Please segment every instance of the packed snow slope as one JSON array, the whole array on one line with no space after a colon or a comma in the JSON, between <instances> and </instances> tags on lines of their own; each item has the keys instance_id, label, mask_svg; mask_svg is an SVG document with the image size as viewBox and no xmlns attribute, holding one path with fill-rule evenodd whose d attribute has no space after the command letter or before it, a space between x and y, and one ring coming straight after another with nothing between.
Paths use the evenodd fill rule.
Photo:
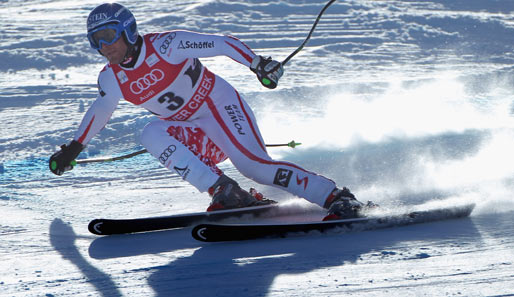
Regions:
<instances>
[{"instance_id":1,"label":"packed snow slope","mask_svg":"<svg viewBox=\"0 0 514 297\"><path fill-rule=\"evenodd\" d=\"M225 57L202 59L203 63L233 84L253 107L266 143L303 142L299 148L268 149L275 158L293 161L352 189L361 200L372 200L386 208L452 204L474 202L478 205L470 218L374 231L344 234L338 232L243 242L208 244L193 241L190 228L134 235L99 237L88 234L87 223L95 217L118 218L153 216L204 210L210 202L207 195L198 192L147 154L111 163L81 165L59 178L48 170L47 160L61 144L69 142L96 94L96 79L106 60L88 46L85 31L86 16L100 1L1 0L0 5L0 185L0 296L469 296L514 296L514 167L511 160L514 149L514 48L514 1L508 0L337 1L327 10L307 46L290 61L276 91L264 89L249 70ZM282 60L300 45L325 2L320 0L283 0L279 1L221 0L154 1L120 1L135 13L141 33L181 29L238 36L259 54ZM119 155L141 149L139 138L141 130L154 116L123 101L104 130L88 146L79 158ZM240 175L228 161L220 167L245 187L254 186L271 198L293 204L305 213L281 220L319 219L324 215L322 209L273 188L260 186Z\"/></svg>"}]
</instances>

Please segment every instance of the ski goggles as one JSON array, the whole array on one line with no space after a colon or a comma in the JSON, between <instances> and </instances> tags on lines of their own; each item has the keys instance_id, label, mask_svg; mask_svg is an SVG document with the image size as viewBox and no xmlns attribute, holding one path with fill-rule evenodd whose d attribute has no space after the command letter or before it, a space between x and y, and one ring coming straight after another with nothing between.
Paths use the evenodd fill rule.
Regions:
<instances>
[{"instance_id":1,"label":"ski goggles","mask_svg":"<svg viewBox=\"0 0 514 297\"><path fill-rule=\"evenodd\" d=\"M102 26L88 32L88 39L92 48L96 50L100 50L103 45L111 45L117 41L120 38L123 31L120 29L118 24L109 24Z\"/></svg>"}]
</instances>

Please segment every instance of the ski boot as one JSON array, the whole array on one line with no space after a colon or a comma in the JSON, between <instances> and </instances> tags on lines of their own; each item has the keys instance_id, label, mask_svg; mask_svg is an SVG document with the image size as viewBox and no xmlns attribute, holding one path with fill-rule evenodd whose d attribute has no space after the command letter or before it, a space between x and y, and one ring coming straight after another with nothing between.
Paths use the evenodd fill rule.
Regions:
<instances>
[{"instance_id":1,"label":"ski boot","mask_svg":"<svg viewBox=\"0 0 514 297\"><path fill-rule=\"evenodd\" d=\"M262 194L251 188L249 192L241 189L238 183L225 175L222 175L214 185L208 189L209 194L212 198L212 201L210 205L207 209L207 211L212 211L228 209L241 208L253 206L258 206L272 204L276 203L276 201L264 198Z\"/></svg>"},{"instance_id":2,"label":"ski boot","mask_svg":"<svg viewBox=\"0 0 514 297\"><path fill-rule=\"evenodd\" d=\"M361 211L377 207L379 206L370 201L365 204L357 200L348 188L344 187L341 189L337 188L329 195L323 207L329 210L323 221L357 218L363 216Z\"/></svg>"}]
</instances>

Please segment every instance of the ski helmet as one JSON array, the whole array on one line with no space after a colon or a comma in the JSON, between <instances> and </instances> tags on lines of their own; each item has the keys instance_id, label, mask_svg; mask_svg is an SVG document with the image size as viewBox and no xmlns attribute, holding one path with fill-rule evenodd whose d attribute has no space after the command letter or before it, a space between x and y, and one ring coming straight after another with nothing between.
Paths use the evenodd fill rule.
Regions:
<instances>
[{"instance_id":1,"label":"ski helmet","mask_svg":"<svg viewBox=\"0 0 514 297\"><path fill-rule=\"evenodd\" d=\"M130 45L134 45L136 42L138 37L137 24L134 16L125 6L115 3L105 3L92 10L88 17L87 22L88 39L92 48L98 50L102 49L102 44L109 45L114 43L121 37L123 32L125 35L125 39Z\"/></svg>"}]
</instances>

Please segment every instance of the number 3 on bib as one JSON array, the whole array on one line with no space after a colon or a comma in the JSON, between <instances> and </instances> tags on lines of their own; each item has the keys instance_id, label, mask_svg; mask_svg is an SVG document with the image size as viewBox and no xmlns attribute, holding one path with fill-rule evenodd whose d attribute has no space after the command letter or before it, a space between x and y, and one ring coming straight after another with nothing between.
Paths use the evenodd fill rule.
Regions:
<instances>
[{"instance_id":1,"label":"number 3 on bib","mask_svg":"<svg viewBox=\"0 0 514 297\"><path fill-rule=\"evenodd\" d=\"M172 92L167 92L158 99L158 102L162 104L169 104L167 107L169 110L174 111L180 108L184 103L184 99L178 96L177 96Z\"/></svg>"}]
</instances>

